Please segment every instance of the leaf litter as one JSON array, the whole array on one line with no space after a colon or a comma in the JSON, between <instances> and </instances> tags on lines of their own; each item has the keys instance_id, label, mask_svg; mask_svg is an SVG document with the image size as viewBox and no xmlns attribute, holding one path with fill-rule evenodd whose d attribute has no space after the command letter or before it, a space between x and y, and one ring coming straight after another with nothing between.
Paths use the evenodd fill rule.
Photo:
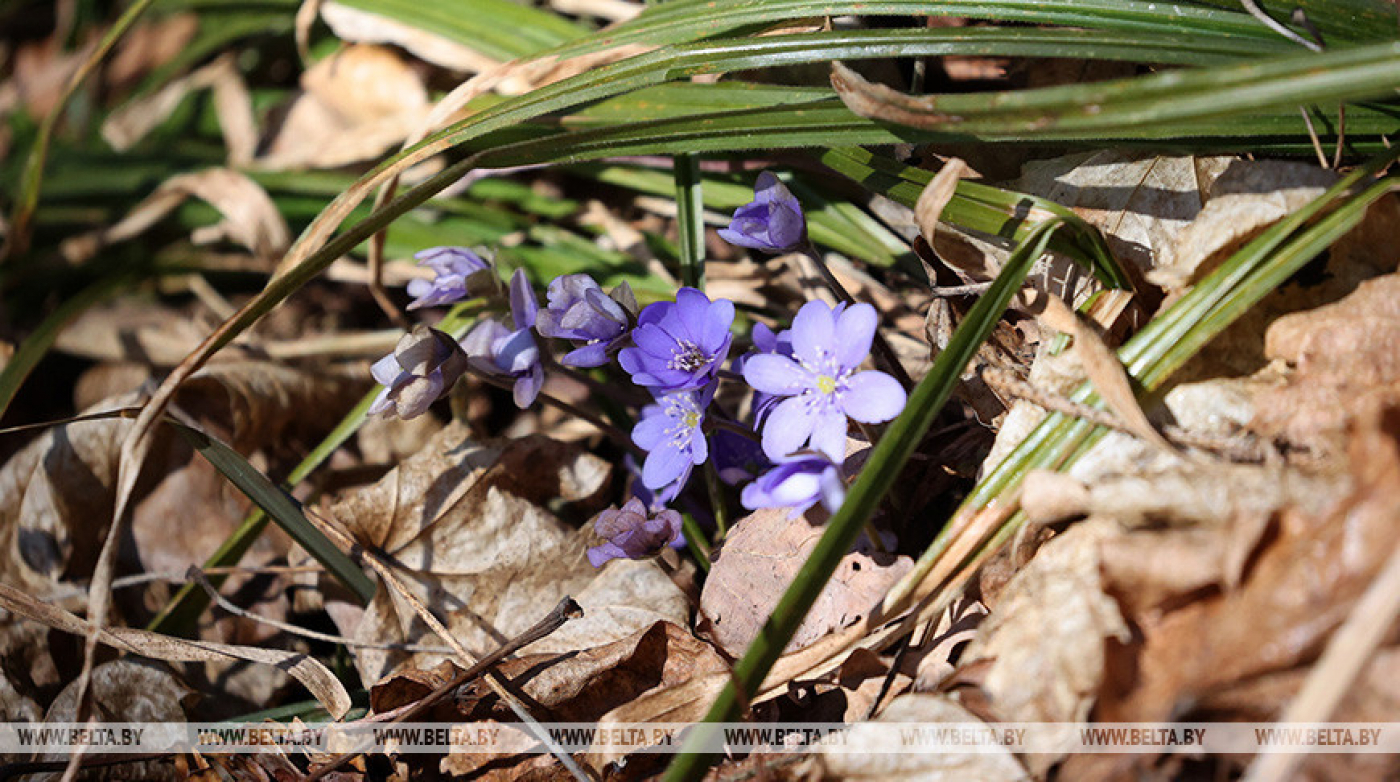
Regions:
<instances>
[{"instance_id":1,"label":"leaf litter","mask_svg":"<svg viewBox=\"0 0 1400 782\"><path fill-rule=\"evenodd\" d=\"M1144 280L1136 298L1098 321L1054 319L1028 303L998 332L1007 350L984 350L980 360L1026 376L1042 399L1066 396L1083 378L1118 390L1114 411L1136 433L1111 433L1066 473L1033 473L1018 494L1030 525L899 653L904 631L865 626L893 586L910 577L918 548L877 539L848 554L778 663L779 674L752 701L754 719L933 723L1272 719L1287 708L1399 545L1400 428L1395 425L1397 335L1393 198L1330 252L1313 280L1302 274L1188 366L1180 383L1139 411L1109 350L1148 316L1193 287L1232 250L1316 196L1336 175L1303 164L1103 151L1033 162L1008 186L1075 209ZM515 412L477 383L475 412L447 423L371 421L330 458L329 476L295 491L407 584L359 607L280 534L263 536L225 589L252 611L199 622L196 640L136 629L169 599L163 584L120 595L107 628L76 616L92 572L116 496L118 456L132 425L121 419L60 423L11 453L0 472L3 622L0 703L9 719L56 720L75 708L74 655L39 628L88 633L129 655L94 668L89 698L105 719L189 719L212 712L197 702L233 696L246 711L287 698L285 676L230 674L230 659L286 669L334 717L347 713L351 689L368 689L371 714L408 706L462 670L421 616L423 606L473 655L501 646L566 594L580 601L586 614L495 667L541 719L613 725L700 720L821 535L824 513L761 509L732 523L706 575L672 555L588 566L592 519L629 483L618 452L565 415ZM322 17L349 46L301 73L302 91L256 142L245 87L222 59L107 117L103 133L120 149L158 132L193 90L218 91L229 166L170 176L121 220L68 238L68 262L87 263L141 235L155 239L191 196L216 206L224 222L184 233L194 244L231 247L268 271L291 243L288 222L267 190L234 168L251 160L267 169L334 168L376 158L486 91L521 92L554 62L497 65L464 47L415 29L391 29L346 6L323 4ZM176 408L226 439L276 479L345 413L366 386L337 367L265 361L246 343L235 360L216 362L183 386ZM177 440L160 437L144 458L119 569L123 575L172 573L203 561L250 507ZM868 754L821 753L791 767L731 761L731 771L858 778L1088 779L1181 772L1178 758L1149 755L882 754L877 743ZM195 351L207 328L163 309L95 311L60 337L59 347L96 365L76 398L101 410L140 403L129 391ZM837 256L835 275L900 330L905 363L919 376L940 341L921 313L953 323L965 312L897 273L870 272ZM820 294L802 257L714 262L711 289L774 311ZM1007 257L1006 242L936 222L951 196L952 176L915 218L938 255L926 268L970 283L989 280ZM426 757L389 752L401 777L561 775L556 759L528 754L535 739L519 729L517 750ZM1043 415L1033 400L995 399L968 373L945 430L997 424L989 468ZM1397 654L1391 631L1326 718L1363 721L1394 718ZM440 721L514 728L516 717L486 679L474 679L436 707ZM931 536L949 501L903 485L877 526ZM120 86L167 60L192 33L183 16L146 31L158 44L145 62L131 48L109 75ZM1230 464L1216 452L1147 443L1167 423L1196 435L1262 443L1261 458ZM1035 289L1080 305L1100 289L1063 257L1047 256L1032 277ZM257 620L326 621L338 631L353 673L330 670L327 651ZM598 773L656 774L662 767L633 748L596 743L577 759ZM1391 757L1312 756L1302 772L1322 778L1396 774ZM432 112L427 64L488 74ZM941 485L970 486L967 453L940 455L930 443L919 456ZM72 72L70 60L50 53L15 73L36 83ZM281 756L239 771L257 779L301 772ZM321 303L344 312L364 308L365 298L336 290ZM1075 347L1057 354L1051 336L1071 330ZM593 201L622 227L625 210ZM139 659L211 665L158 667ZM1253 759L1223 758L1228 773ZM568 400L589 401L585 383ZM343 778L372 776L362 764Z\"/></svg>"}]
</instances>

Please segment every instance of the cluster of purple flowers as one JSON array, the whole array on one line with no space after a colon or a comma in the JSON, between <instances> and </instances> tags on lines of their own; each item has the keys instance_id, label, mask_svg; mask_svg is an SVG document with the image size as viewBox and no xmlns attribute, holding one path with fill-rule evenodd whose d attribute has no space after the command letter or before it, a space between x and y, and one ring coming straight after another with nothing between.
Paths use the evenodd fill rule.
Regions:
<instances>
[{"instance_id":1,"label":"cluster of purple flowers","mask_svg":"<svg viewBox=\"0 0 1400 782\"><path fill-rule=\"evenodd\" d=\"M778 332L756 323L752 333L753 350L729 363L736 307L726 299L711 300L700 289L681 288L673 301L658 301L641 310L625 284L608 294L587 274L564 275L549 283L543 310L522 269L509 279L509 319L482 321L459 344L443 333L421 326L403 338L394 352L373 365L374 378L385 386L370 413L410 417L421 414L469 367L513 382L514 400L523 409L535 401L544 383L543 339L566 340L572 347L558 362L574 368L601 367L615 358L633 382L653 395L632 432L632 442L645 452L635 497L621 509L603 512L594 527L606 542L588 552L595 567L614 557L641 558L684 543L678 513L663 508L682 493L694 468L712 460L720 478L731 484L749 480L739 496L745 508L791 507L793 517L820 502L833 513L845 497L841 469L846 453L848 420L875 424L893 419L906 403L905 389L888 374L859 368L869 353L879 317L869 304L831 306L812 300L799 310L790 329ZM732 243L769 252L785 252L806 242L802 207L776 177L765 171L758 178L755 201L739 209L721 235ZM411 283L412 309L458 302L483 279L495 285L489 264L463 248L433 248L415 256L436 273L435 280ZM714 402L722 378L741 378L753 391L751 428L730 419Z\"/></svg>"}]
</instances>

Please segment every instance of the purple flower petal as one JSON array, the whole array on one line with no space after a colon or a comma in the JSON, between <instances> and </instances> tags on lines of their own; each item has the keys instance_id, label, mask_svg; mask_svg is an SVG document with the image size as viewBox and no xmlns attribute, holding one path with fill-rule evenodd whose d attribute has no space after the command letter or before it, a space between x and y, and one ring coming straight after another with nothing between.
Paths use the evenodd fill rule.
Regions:
<instances>
[{"instance_id":1,"label":"purple flower petal","mask_svg":"<svg viewBox=\"0 0 1400 782\"><path fill-rule=\"evenodd\" d=\"M793 322L792 330L793 350L796 357L815 370L825 368L835 351L834 340L834 320L831 308L823 301L815 300L807 303L800 309Z\"/></svg>"},{"instance_id":2,"label":"purple flower petal","mask_svg":"<svg viewBox=\"0 0 1400 782\"><path fill-rule=\"evenodd\" d=\"M544 379L543 368L536 364L524 374L517 379L513 387L513 399L518 408L526 409L534 402L543 386Z\"/></svg>"},{"instance_id":3,"label":"purple flower petal","mask_svg":"<svg viewBox=\"0 0 1400 782\"><path fill-rule=\"evenodd\" d=\"M855 374L848 381L848 389L841 399L844 413L855 420L865 423L880 423L893 419L902 411L907 400L904 389L894 378L882 372L871 370Z\"/></svg>"},{"instance_id":4,"label":"purple flower petal","mask_svg":"<svg viewBox=\"0 0 1400 782\"><path fill-rule=\"evenodd\" d=\"M538 308L538 304L533 290L523 269L517 268L510 279L509 296L515 329L528 329L535 325Z\"/></svg>"},{"instance_id":5,"label":"purple flower petal","mask_svg":"<svg viewBox=\"0 0 1400 782\"><path fill-rule=\"evenodd\" d=\"M791 397L777 405L767 418L762 435L763 452L771 459L779 460L800 449L811 435L816 421L808 412L806 400L800 397Z\"/></svg>"},{"instance_id":6,"label":"purple flower petal","mask_svg":"<svg viewBox=\"0 0 1400 782\"><path fill-rule=\"evenodd\" d=\"M642 481L647 488L655 490L676 480L692 463L687 454L667 442L663 442L659 447L649 453L643 465Z\"/></svg>"},{"instance_id":7,"label":"purple flower petal","mask_svg":"<svg viewBox=\"0 0 1400 782\"><path fill-rule=\"evenodd\" d=\"M601 342L580 347L571 351L560 358L560 363L566 366L577 368L589 368L602 366L608 363L608 359L606 345Z\"/></svg>"},{"instance_id":8,"label":"purple flower petal","mask_svg":"<svg viewBox=\"0 0 1400 782\"><path fill-rule=\"evenodd\" d=\"M764 393L790 396L798 394L812 386L812 375L791 359L775 354L761 354L748 357L744 363L743 374L745 381L756 390Z\"/></svg>"},{"instance_id":9,"label":"purple flower petal","mask_svg":"<svg viewBox=\"0 0 1400 782\"><path fill-rule=\"evenodd\" d=\"M872 306L862 302L848 308L840 314L835 324L834 342L836 350L836 359L839 366L848 370L857 368L869 353L878 321L878 315Z\"/></svg>"},{"instance_id":10,"label":"purple flower petal","mask_svg":"<svg viewBox=\"0 0 1400 782\"><path fill-rule=\"evenodd\" d=\"M648 406L642 413L642 418L634 427L632 433L632 440L636 445L644 450L650 451L656 449L665 438L670 422L661 410L660 406Z\"/></svg>"},{"instance_id":11,"label":"purple flower petal","mask_svg":"<svg viewBox=\"0 0 1400 782\"><path fill-rule=\"evenodd\" d=\"M827 409L815 416L811 437L811 448L826 455L833 461L839 463L844 460L846 448L847 430L847 422L846 415L835 409Z\"/></svg>"}]
</instances>

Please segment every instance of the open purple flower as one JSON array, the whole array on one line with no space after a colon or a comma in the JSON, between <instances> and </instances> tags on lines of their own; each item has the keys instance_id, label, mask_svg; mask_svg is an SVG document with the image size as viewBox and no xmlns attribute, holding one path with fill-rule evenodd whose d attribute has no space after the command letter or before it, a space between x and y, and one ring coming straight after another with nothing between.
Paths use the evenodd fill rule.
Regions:
<instances>
[{"instance_id":1,"label":"open purple flower","mask_svg":"<svg viewBox=\"0 0 1400 782\"><path fill-rule=\"evenodd\" d=\"M845 486L839 474L839 465L821 454L804 454L787 458L744 488L741 494L741 503L750 510L771 507L793 507L790 518L796 518L820 500L828 512L835 513L845 498Z\"/></svg>"},{"instance_id":2,"label":"open purple flower","mask_svg":"<svg viewBox=\"0 0 1400 782\"><path fill-rule=\"evenodd\" d=\"M734 304L725 298L712 302L699 290L689 287L679 289L675 302L657 302L644 309L632 334L636 347L623 349L619 354L619 363L632 377L634 383L652 388L656 392L699 388L708 384L728 354L732 339L729 329L734 319Z\"/></svg>"},{"instance_id":3,"label":"open purple flower","mask_svg":"<svg viewBox=\"0 0 1400 782\"><path fill-rule=\"evenodd\" d=\"M611 508L600 513L594 524L594 531L606 541L599 546L588 549L587 554L590 563L596 568L615 558L640 559L656 555L666 547L678 548L686 544L682 532L682 517L677 511L667 509L651 515L640 500L633 498L619 509Z\"/></svg>"},{"instance_id":4,"label":"open purple flower","mask_svg":"<svg viewBox=\"0 0 1400 782\"><path fill-rule=\"evenodd\" d=\"M655 491L674 483L684 484L694 466L702 464L708 457L708 445L701 429L706 411L714 392L714 385L703 388L675 391L659 397L656 404L645 406L641 412L642 418L633 429L632 436L633 442L648 453L643 465L642 482L646 488Z\"/></svg>"},{"instance_id":5,"label":"open purple flower","mask_svg":"<svg viewBox=\"0 0 1400 782\"><path fill-rule=\"evenodd\" d=\"M385 386L368 410L371 415L395 415L407 419L422 415L431 404L447 392L467 368L467 356L451 336L420 324L400 339L394 351L371 366L371 373L376 381Z\"/></svg>"},{"instance_id":6,"label":"open purple flower","mask_svg":"<svg viewBox=\"0 0 1400 782\"><path fill-rule=\"evenodd\" d=\"M793 249L803 242L805 234L805 221L800 204L788 189L772 173L765 171L759 174L755 186L755 200L737 209L728 228L718 230L719 236L732 244L773 253L785 252Z\"/></svg>"},{"instance_id":7,"label":"open purple flower","mask_svg":"<svg viewBox=\"0 0 1400 782\"><path fill-rule=\"evenodd\" d=\"M481 370L514 378L513 394L515 402L522 410L533 403L542 387L544 379L539 350L532 333L538 311L538 305L523 269L517 269L510 280L510 296L513 330L494 320L483 321L471 331L461 344L476 366Z\"/></svg>"},{"instance_id":8,"label":"open purple flower","mask_svg":"<svg viewBox=\"0 0 1400 782\"><path fill-rule=\"evenodd\" d=\"M416 299L407 306L409 310L453 303L468 296L467 279L477 273L489 269L489 265L472 251L459 247L438 247L421 251L414 256L420 266L427 266L435 272L435 279L431 281L419 279L410 280L406 290Z\"/></svg>"},{"instance_id":9,"label":"open purple flower","mask_svg":"<svg viewBox=\"0 0 1400 782\"><path fill-rule=\"evenodd\" d=\"M806 445L838 462L844 459L848 417L864 423L878 423L892 419L905 407L906 391L890 376L880 371L855 371L869 353L878 319L874 308L862 302L838 311L821 301L811 301L802 307L792 325L792 355L760 354L747 358L742 372L746 381L759 392L785 397L770 413L763 424L762 439L764 452L776 462Z\"/></svg>"},{"instance_id":10,"label":"open purple flower","mask_svg":"<svg viewBox=\"0 0 1400 782\"><path fill-rule=\"evenodd\" d=\"M563 365L582 368L602 366L608 362L610 349L625 336L638 307L629 287L624 282L610 296L604 293L598 284L586 273L559 276L549 284L547 291L548 307L539 312L536 328L545 337L569 339L574 343L575 349L559 359Z\"/></svg>"}]
</instances>

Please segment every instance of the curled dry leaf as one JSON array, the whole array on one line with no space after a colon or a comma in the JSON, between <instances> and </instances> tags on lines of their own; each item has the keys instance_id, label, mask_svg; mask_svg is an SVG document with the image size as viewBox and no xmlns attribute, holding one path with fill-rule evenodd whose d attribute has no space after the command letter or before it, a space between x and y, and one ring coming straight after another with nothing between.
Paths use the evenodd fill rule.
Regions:
<instances>
[{"instance_id":1,"label":"curled dry leaf","mask_svg":"<svg viewBox=\"0 0 1400 782\"><path fill-rule=\"evenodd\" d=\"M349 710L351 703L349 695L330 670L314 659L301 653L256 647L187 640L129 628L95 629L98 642L125 652L154 659L181 662L204 661L249 661L277 667L298 680L334 718L338 719ZM0 606L46 626L84 637L95 630L87 621L55 606L42 602L4 584L0 584Z\"/></svg>"},{"instance_id":2,"label":"curled dry leaf","mask_svg":"<svg viewBox=\"0 0 1400 782\"><path fill-rule=\"evenodd\" d=\"M1262 434L1322 453L1335 453L1345 448L1348 424L1358 417L1400 400L1400 275L1393 274L1362 283L1352 294L1334 304L1280 318L1271 325L1265 337L1265 352L1270 359L1285 361L1296 369L1284 384L1261 392L1252 426Z\"/></svg>"},{"instance_id":3,"label":"curled dry leaf","mask_svg":"<svg viewBox=\"0 0 1400 782\"><path fill-rule=\"evenodd\" d=\"M429 112L428 93L419 73L389 48L357 43L320 61L303 73L301 80L303 93L296 99L270 141L266 152L255 161L259 166L272 169L333 168L373 158L401 143Z\"/></svg>"},{"instance_id":4,"label":"curled dry leaf","mask_svg":"<svg viewBox=\"0 0 1400 782\"><path fill-rule=\"evenodd\" d=\"M154 193L135 207L119 223L92 233L65 240L61 250L69 261L76 264L91 258L103 247L139 236L191 197L206 201L220 212L224 218L217 224L196 229L191 237L197 244L227 240L240 244L269 266L290 244L289 230L279 210L261 186L245 175L232 169L214 168L195 173L178 175L161 184Z\"/></svg>"},{"instance_id":5,"label":"curled dry leaf","mask_svg":"<svg viewBox=\"0 0 1400 782\"><path fill-rule=\"evenodd\" d=\"M713 563L701 596L701 632L707 632L720 647L733 657L740 657L765 622L820 538L823 530L802 518L788 519L788 508L761 509L735 523ZM879 605L889 587L913 567L909 557L856 551L846 555L787 647L788 652L807 646L828 633L855 623Z\"/></svg>"},{"instance_id":6,"label":"curled dry leaf","mask_svg":"<svg viewBox=\"0 0 1400 782\"><path fill-rule=\"evenodd\" d=\"M444 428L423 450L403 462L373 486L347 493L330 511L362 544L383 550L429 608L437 612L466 648L483 652L524 630L543 607L555 604L566 594L575 596L586 612L577 630L568 626L560 640L545 639L529 649L580 649L624 637L660 619L683 623L688 612L682 594L653 562L638 562L596 570L586 561L587 535L564 525L544 504L575 501L594 508L611 472L608 464L578 448L537 436L490 444L473 442L464 426L454 423ZM420 640L424 630L414 611L393 594L382 590L351 630L348 614L336 617L354 638L375 642ZM429 667L438 657L365 649L355 652L356 664L368 686L401 666Z\"/></svg>"},{"instance_id":7,"label":"curled dry leaf","mask_svg":"<svg viewBox=\"0 0 1400 782\"><path fill-rule=\"evenodd\" d=\"M117 151L126 151L166 120L190 93L205 89L213 90L215 114L228 149L229 166L245 166L253 157L258 141L251 96L233 57L225 55L187 75L174 80L152 94L135 99L110 113L104 121L101 130L102 137Z\"/></svg>"},{"instance_id":8,"label":"curled dry leaf","mask_svg":"<svg viewBox=\"0 0 1400 782\"><path fill-rule=\"evenodd\" d=\"M1335 173L1309 164L1275 161L1235 161L1209 186L1209 198L1198 215L1167 244L1157 268L1147 276L1152 282L1171 290L1179 290L1192 285L1255 235L1316 198L1338 178Z\"/></svg>"},{"instance_id":9,"label":"curled dry leaf","mask_svg":"<svg viewBox=\"0 0 1400 782\"><path fill-rule=\"evenodd\" d=\"M928 694L906 694L894 700L881 716L870 723L854 725L848 732L843 746L824 748L819 755L820 765L828 778L860 780L923 780L934 782L974 779L992 781L1028 780L1032 778L1010 750L982 747L966 752L890 752L886 739L889 724L902 722L965 725L981 722L976 716L945 696Z\"/></svg>"}]
</instances>

